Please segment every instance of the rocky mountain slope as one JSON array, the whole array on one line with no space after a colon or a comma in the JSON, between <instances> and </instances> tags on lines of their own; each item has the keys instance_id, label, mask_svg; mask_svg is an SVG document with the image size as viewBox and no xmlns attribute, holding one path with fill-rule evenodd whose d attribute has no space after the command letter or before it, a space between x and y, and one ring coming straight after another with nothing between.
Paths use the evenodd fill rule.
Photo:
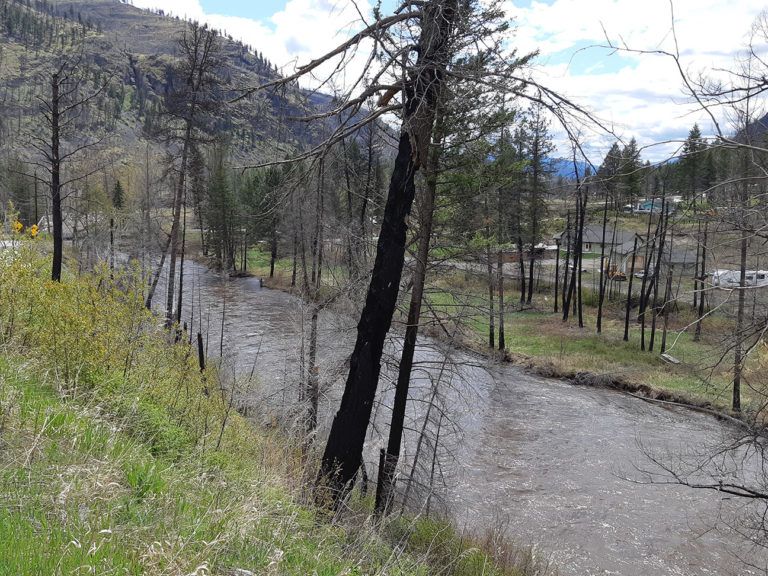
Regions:
<instances>
[{"instance_id":1,"label":"rocky mountain slope","mask_svg":"<svg viewBox=\"0 0 768 576\"><path fill-rule=\"evenodd\" d=\"M94 86L111 75L110 87L88 112L124 146L150 137L161 120L164 96L181 83L173 68L179 57L177 40L187 24L181 20L139 9L116 0L0 0L0 137L5 146L12 146L18 152L26 146L23 137L27 128L40 122L39 99L47 96L50 73L63 54L83 53L81 66L87 66ZM323 95L311 94L294 86L288 89L262 93L229 107L226 114L220 114L211 127L212 135L225 136L233 156L242 161L258 161L275 154L277 140L285 150L305 147L317 139L313 128L303 123L287 121L306 110L327 104L330 99ZM222 34L220 75L227 96L235 96L238 89L260 84L278 78L277 70L256 50Z\"/></svg>"}]
</instances>

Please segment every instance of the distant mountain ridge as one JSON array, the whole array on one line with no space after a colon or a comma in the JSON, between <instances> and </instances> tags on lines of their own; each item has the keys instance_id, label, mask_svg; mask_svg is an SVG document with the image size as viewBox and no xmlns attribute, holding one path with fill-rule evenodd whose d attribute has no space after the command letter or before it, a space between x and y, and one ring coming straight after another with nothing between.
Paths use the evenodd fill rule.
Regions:
<instances>
[{"instance_id":1,"label":"distant mountain ridge","mask_svg":"<svg viewBox=\"0 0 768 576\"><path fill-rule=\"evenodd\" d=\"M577 169L579 178L583 178L585 175L589 165L585 162L576 160L575 167L572 159L554 158L549 160L550 170L554 178L563 178L567 180L575 180L576 176L576 171Z\"/></svg>"}]
</instances>

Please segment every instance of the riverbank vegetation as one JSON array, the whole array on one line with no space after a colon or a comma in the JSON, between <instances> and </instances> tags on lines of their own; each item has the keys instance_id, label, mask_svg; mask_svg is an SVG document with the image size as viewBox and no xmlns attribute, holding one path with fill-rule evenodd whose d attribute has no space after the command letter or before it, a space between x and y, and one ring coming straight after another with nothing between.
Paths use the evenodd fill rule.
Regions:
<instances>
[{"instance_id":1,"label":"riverbank vegetation","mask_svg":"<svg viewBox=\"0 0 768 576\"><path fill-rule=\"evenodd\" d=\"M234 411L213 364L201 373L194 350L185 339L172 343L156 316L146 310L135 270L111 274L104 266L91 273L65 277L62 283L49 281L48 242L17 242L2 254L0 300L0 574L70 574L82 570L134 574L365 574L528 575L552 573L545 563L490 532L479 539L457 533L449 524L429 519L398 517L380 528L369 521L371 503L360 499L332 518L304 503L305 479L299 449L279 432L256 428Z\"/></svg>"},{"instance_id":2,"label":"riverbank vegetation","mask_svg":"<svg viewBox=\"0 0 768 576\"><path fill-rule=\"evenodd\" d=\"M717 366L711 361L721 352L719 339L712 337L697 342L684 328L695 316L683 310L673 315L669 351L681 364L670 364L655 354L638 354L640 333L632 330L628 342L623 340L623 309L615 304L607 309L601 334L562 322L562 315L551 311L551 298L541 294L541 301L519 309L516 305L505 311L505 359L542 375L571 380L578 374L578 382L592 381L630 391L642 386L646 396L670 398L697 406L707 406L729 414L731 375L727 367ZM487 335L489 330L487 289L482 274L453 268L433 270L426 297L429 303L423 319L424 330L429 335L481 353L501 357L497 351L487 349ZM270 258L268 253L257 247L249 253L249 267L253 274L265 278L265 285L284 290L290 290L291 259L277 259L274 277L269 278ZM745 368L751 379L758 380L766 360L764 350L757 350L748 361ZM597 315L597 306L586 304L583 311L585 325L594 326ZM746 388L745 406L762 400L760 389ZM710 319L714 333L718 335L723 328L715 328L716 319ZM326 282L333 283L339 276L332 276Z\"/></svg>"}]
</instances>

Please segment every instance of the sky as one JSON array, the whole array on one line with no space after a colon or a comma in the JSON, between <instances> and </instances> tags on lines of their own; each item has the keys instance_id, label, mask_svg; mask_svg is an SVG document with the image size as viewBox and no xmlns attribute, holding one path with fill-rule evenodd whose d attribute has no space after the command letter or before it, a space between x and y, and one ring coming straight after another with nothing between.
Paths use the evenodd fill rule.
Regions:
<instances>
[{"instance_id":1,"label":"sky","mask_svg":"<svg viewBox=\"0 0 768 576\"><path fill-rule=\"evenodd\" d=\"M684 94L680 76L672 60L661 56L619 52L605 48L608 40L640 50L675 50L672 32L673 15L681 62L686 72L693 75L731 68L748 41L754 21L766 5L758 0L504 0L505 8L514 25L509 41L520 54L538 50L533 72L537 80L582 105L613 128L613 133L626 143L633 136L643 149L642 157L655 163L674 153L680 144L664 142L684 140L694 122L698 122L705 136L714 132L710 121ZM368 19L375 0L132 0L137 7L160 8L170 13L210 23L257 49L286 73L334 47L361 26L361 15ZM591 162L598 164L615 139L615 135L585 134ZM568 154L560 131L553 125L559 153ZM382 0L382 12L391 11L396 0Z\"/></svg>"}]
</instances>

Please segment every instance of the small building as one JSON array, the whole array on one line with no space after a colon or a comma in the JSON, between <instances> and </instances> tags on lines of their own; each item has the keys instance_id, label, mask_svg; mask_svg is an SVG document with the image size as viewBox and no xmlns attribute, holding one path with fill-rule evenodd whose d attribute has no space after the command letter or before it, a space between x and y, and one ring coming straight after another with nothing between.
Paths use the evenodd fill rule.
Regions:
<instances>
[{"instance_id":1,"label":"small building","mask_svg":"<svg viewBox=\"0 0 768 576\"><path fill-rule=\"evenodd\" d=\"M603 230L602 225L585 225L582 238L582 253L600 253L602 248L603 240ZM632 242L634 237L633 233L618 229L614 229L610 223L606 228L605 233L605 254L607 255L611 252L611 248L615 248L627 242ZM565 248L568 243L568 238L565 230L561 233L554 236L555 241L560 243L561 248ZM570 234L571 246L575 245L576 231L571 229Z\"/></svg>"}]
</instances>

